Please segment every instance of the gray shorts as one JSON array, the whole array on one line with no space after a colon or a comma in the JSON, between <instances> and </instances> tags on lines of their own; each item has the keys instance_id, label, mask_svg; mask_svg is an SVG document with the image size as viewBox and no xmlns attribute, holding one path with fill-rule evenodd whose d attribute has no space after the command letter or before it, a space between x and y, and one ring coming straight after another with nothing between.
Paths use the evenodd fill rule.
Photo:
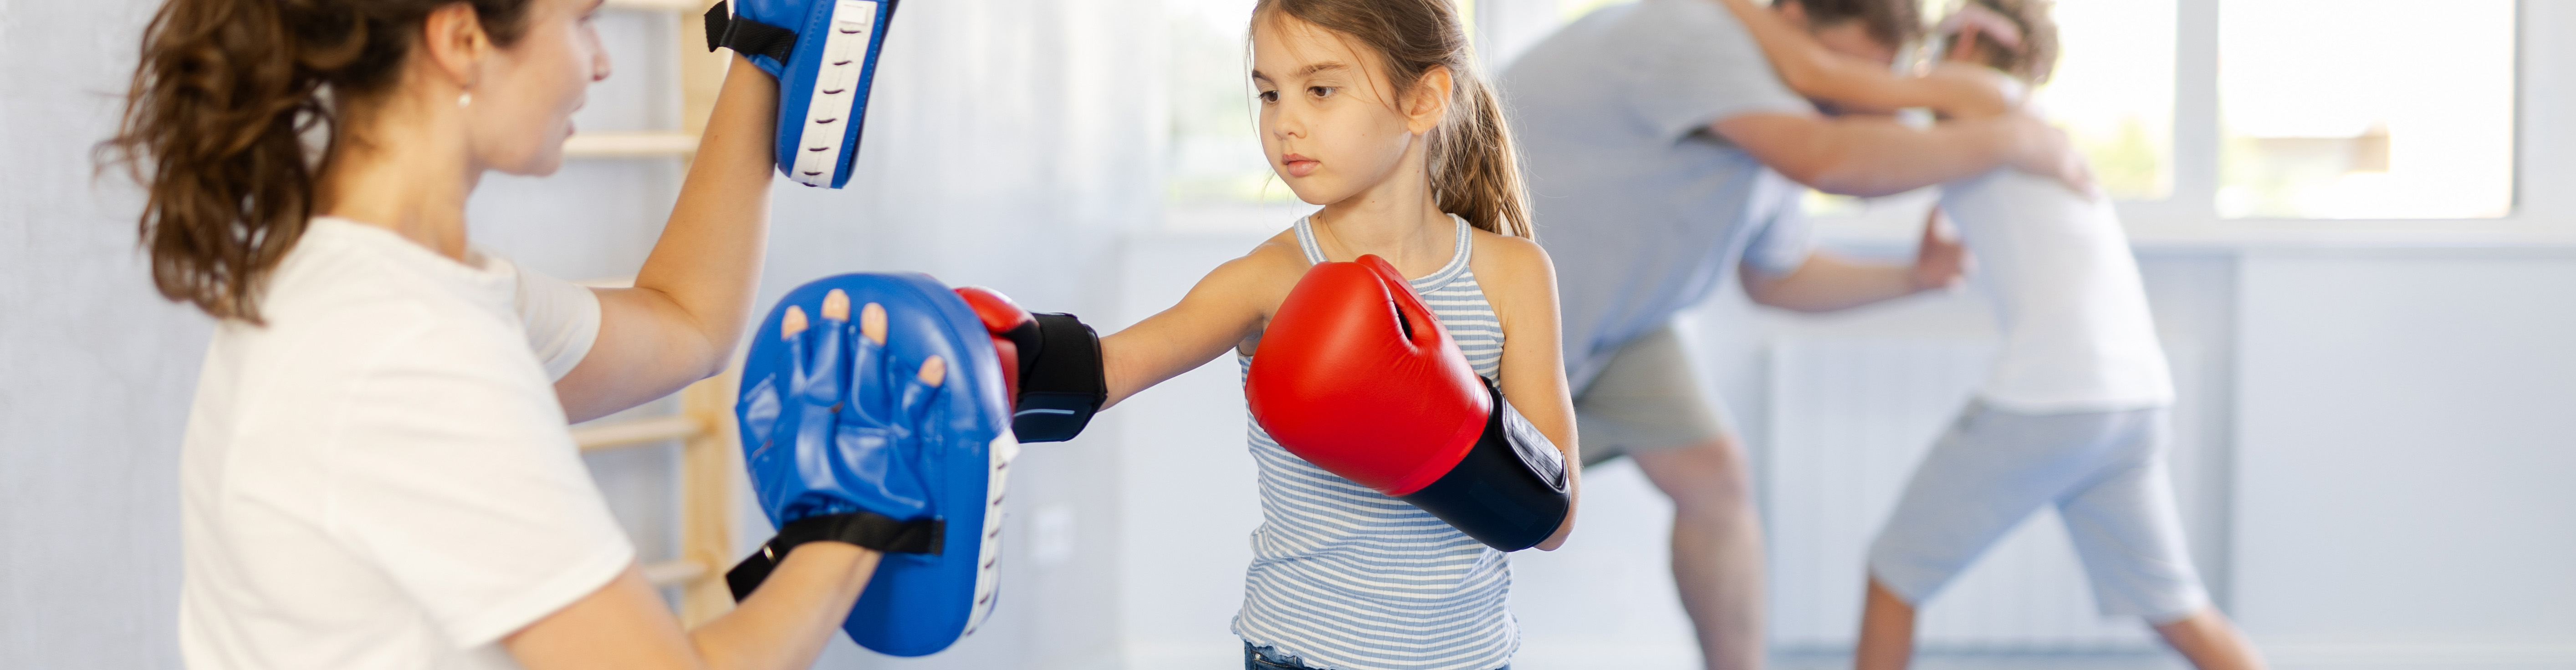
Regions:
<instances>
[{"instance_id":1,"label":"gray shorts","mask_svg":"<svg viewBox=\"0 0 2576 670\"><path fill-rule=\"evenodd\" d=\"M1615 352L1600 374L1573 399L1584 466L1593 465L1625 454L1677 448L1710 442L1731 435L1731 425L1722 408L1705 399L1693 374L1694 369L1674 329L1668 325L1634 339Z\"/></svg>"},{"instance_id":2,"label":"gray shorts","mask_svg":"<svg viewBox=\"0 0 2576 670\"><path fill-rule=\"evenodd\" d=\"M2012 413L1972 403L1923 459L1868 555L1869 572L1904 601L1918 604L1936 593L1988 548L2043 505L2056 505L2091 583L2101 613L2139 616L2154 624L2171 623L2208 605L2208 596L2188 556L2166 466L2167 410L2155 409L2039 415Z\"/></svg>"}]
</instances>

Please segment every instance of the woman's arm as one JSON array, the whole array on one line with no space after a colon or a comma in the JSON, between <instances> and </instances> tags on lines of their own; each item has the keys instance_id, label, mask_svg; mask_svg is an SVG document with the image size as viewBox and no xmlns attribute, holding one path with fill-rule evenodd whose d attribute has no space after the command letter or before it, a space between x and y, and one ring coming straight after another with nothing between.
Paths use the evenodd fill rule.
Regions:
<instances>
[{"instance_id":1,"label":"woman's arm","mask_svg":"<svg viewBox=\"0 0 2576 670\"><path fill-rule=\"evenodd\" d=\"M750 312L765 250L778 92L776 80L735 55L672 214L631 289L598 289L602 324L589 354L555 386L571 421L591 419L659 398L721 371L731 357Z\"/></svg>"},{"instance_id":2,"label":"woman's arm","mask_svg":"<svg viewBox=\"0 0 2576 670\"><path fill-rule=\"evenodd\" d=\"M683 632L658 592L632 566L604 587L504 639L504 646L522 666L535 670L802 670L811 666L865 588L882 554L838 542L813 542L796 546L755 592L729 612L693 631Z\"/></svg>"},{"instance_id":3,"label":"woman's arm","mask_svg":"<svg viewBox=\"0 0 2576 670\"><path fill-rule=\"evenodd\" d=\"M1154 385L1195 368L1241 344L1260 330L1268 313L1284 299L1287 291L1306 266L1292 239L1273 238L1246 256L1229 261L1205 276L1177 305L1102 339L1101 348L1109 396L1103 409Z\"/></svg>"},{"instance_id":4,"label":"woman's arm","mask_svg":"<svg viewBox=\"0 0 2576 670\"><path fill-rule=\"evenodd\" d=\"M632 564L611 583L504 638L503 644L520 664L532 670L661 668L744 670L796 670L809 668L865 589L882 555L878 552L842 542L818 541L796 545L751 595L725 614L684 634L658 594ZM883 311L872 303L862 311L861 334L882 345L886 335ZM916 373L919 380L934 387L945 381L946 364L934 355ZM798 319L791 319L784 332L790 336L805 327ZM827 299L826 319L847 319L847 313L834 315Z\"/></svg>"},{"instance_id":5,"label":"woman's arm","mask_svg":"<svg viewBox=\"0 0 2576 670\"><path fill-rule=\"evenodd\" d=\"M1569 386L1562 359L1560 313L1553 265L1544 250L1530 239L1477 233L1474 268L1504 331L1505 348L1500 364L1500 385L1507 402L1553 442L1565 458L1567 487L1574 503L1558 530L1535 547L1546 551L1560 548L1572 531L1579 507L1581 459Z\"/></svg>"},{"instance_id":6,"label":"woman's arm","mask_svg":"<svg viewBox=\"0 0 2576 670\"><path fill-rule=\"evenodd\" d=\"M1774 12L1754 5L1750 0L1719 0L1748 29L1783 82L1800 95L1862 110L1891 110L1912 107L1927 107L1955 118L1985 118L2007 113L2013 106L1990 76L1969 65L1942 62L1918 77L1898 77L1885 67L1833 51Z\"/></svg>"}]
</instances>

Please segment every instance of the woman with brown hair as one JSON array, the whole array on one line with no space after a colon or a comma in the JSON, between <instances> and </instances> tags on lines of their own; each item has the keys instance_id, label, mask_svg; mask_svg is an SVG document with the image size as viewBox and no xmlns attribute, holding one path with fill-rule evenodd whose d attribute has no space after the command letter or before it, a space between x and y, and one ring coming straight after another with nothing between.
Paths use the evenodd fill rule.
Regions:
<instances>
[{"instance_id":1,"label":"woman with brown hair","mask_svg":"<svg viewBox=\"0 0 2576 670\"><path fill-rule=\"evenodd\" d=\"M183 654L191 668L785 668L809 666L866 584L879 554L835 541L803 544L735 611L685 632L637 569L633 550L580 461L566 425L658 398L723 368L743 330L762 260L779 85L737 56L669 222L631 289L589 290L526 271L469 243L465 204L483 173L552 174L588 85L611 72L591 22L601 0L168 0L147 31L121 134L109 143L150 193L140 228L160 291L218 317L182 452L184 576L180 618Z\"/></svg>"}]
</instances>

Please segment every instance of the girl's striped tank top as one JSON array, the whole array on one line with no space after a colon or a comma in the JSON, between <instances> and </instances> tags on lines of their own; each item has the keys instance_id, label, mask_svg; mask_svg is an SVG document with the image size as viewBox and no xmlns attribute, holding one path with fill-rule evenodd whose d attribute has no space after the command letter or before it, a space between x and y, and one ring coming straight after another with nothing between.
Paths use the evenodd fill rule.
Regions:
<instances>
[{"instance_id":1,"label":"girl's striped tank top","mask_svg":"<svg viewBox=\"0 0 2576 670\"><path fill-rule=\"evenodd\" d=\"M1518 645L1516 622L1507 609L1510 576L1507 555L1481 544L1419 509L1328 472L1283 449L1254 420L1247 419L1249 447L1257 465L1263 523L1251 536L1254 559L1247 572L1245 601L1232 630L1254 646L1268 646L1318 669L1487 670L1505 666ZM1479 376L1496 378L1503 344L1502 329L1469 265L1472 245L1470 224L1456 216L1456 251L1445 267L1409 283L1437 315ZM1325 261L1309 221L1300 219L1294 229L1309 263ZM1241 366L1248 372L1252 357L1240 356Z\"/></svg>"}]
</instances>

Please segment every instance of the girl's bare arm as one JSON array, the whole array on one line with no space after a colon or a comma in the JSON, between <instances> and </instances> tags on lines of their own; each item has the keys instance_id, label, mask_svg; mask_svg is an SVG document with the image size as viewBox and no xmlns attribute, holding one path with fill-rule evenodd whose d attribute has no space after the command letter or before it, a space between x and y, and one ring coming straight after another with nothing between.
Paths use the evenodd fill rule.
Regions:
<instances>
[{"instance_id":1,"label":"girl's bare arm","mask_svg":"<svg viewBox=\"0 0 2576 670\"><path fill-rule=\"evenodd\" d=\"M1566 464L1567 487L1579 509L1581 458L1570 392L1562 357L1561 320L1553 265L1542 248L1529 239L1477 233L1473 267L1504 330L1505 349L1500 363L1499 382L1507 401L1563 453ZM1550 551L1562 545L1571 532L1577 516L1571 508L1565 520L1549 538L1535 546Z\"/></svg>"},{"instance_id":2,"label":"girl's bare arm","mask_svg":"<svg viewBox=\"0 0 2576 670\"><path fill-rule=\"evenodd\" d=\"M1268 314L1284 299L1287 290L1304 271L1303 257L1297 253L1294 240L1274 238L1246 256L1227 262L1203 278L1177 305L1102 339L1101 346L1109 397L1103 409L1154 385L1195 368L1245 342L1262 328Z\"/></svg>"}]
</instances>

